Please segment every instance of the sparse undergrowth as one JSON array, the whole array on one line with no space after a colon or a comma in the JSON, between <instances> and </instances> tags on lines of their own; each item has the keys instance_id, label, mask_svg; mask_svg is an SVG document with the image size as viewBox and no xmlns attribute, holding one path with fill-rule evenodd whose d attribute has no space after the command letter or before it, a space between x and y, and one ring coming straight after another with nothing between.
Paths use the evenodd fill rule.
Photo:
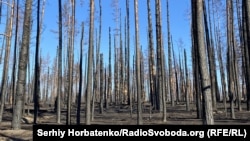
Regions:
<instances>
[{"instance_id":1,"label":"sparse undergrowth","mask_svg":"<svg viewBox=\"0 0 250 141\"><path fill-rule=\"evenodd\" d=\"M167 122L162 122L162 114L155 111L149 109L149 106L145 106L143 113L143 124L150 125L202 125L202 120L196 118L196 112L193 104L192 107L193 107L190 111L186 111L186 108L184 104L179 104L172 108L169 103L167 110L168 118ZM130 113L130 107L126 105L120 106L113 106L115 105L109 107L103 114L98 114L98 105L96 108L93 124L102 125L137 125L136 118L137 120L136 114L136 110L133 110L132 116ZM32 109L29 115L24 115L22 119L22 130L11 130L11 122L12 118L11 110L6 110L4 113L3 122L0 123L0 140L6 141L15 140L13 141L19 140L21 141L32 140L32 130L33 120ZM218 105L218 110L214 113L215 125L250 125L250 112L246 111L245 107L243 105L243 109L241 112L236 109L236 119L230 119L230 115L229 110L226 114L223 106L220 102ZM56 114L51 107L41 107L41 111L38 118L38 124L56 124ZM71 124L76 124L76 110L72 110L72 115ZM65 121L66 111L62 109L62 123L60 124L65 124L66 120ZM84 126L85 119L84 110L82 110L81 122Z\"/></svg>"}]
</instances>

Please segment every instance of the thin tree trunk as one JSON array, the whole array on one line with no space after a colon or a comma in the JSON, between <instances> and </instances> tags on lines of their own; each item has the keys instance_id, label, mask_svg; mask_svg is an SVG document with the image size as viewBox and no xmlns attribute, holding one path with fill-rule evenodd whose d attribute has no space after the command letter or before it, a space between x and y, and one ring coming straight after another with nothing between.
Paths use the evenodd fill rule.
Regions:
<instances>
[{"instance_id":1,"label":"thin tree trunk","mask_svg":"<svg viewBox=\"0 0 250 141\"><path fill-rule=\"evenodd\" d=\"M149 0L147 0L148 17L148 38L149 46L148 44L149 48L149 80L150 94L149 92L150 96L150 99L152 107L155 107L156 105L156 91L155 87L156 83L156 78L155 74L156 76L155 63L155 58L154 54L155 55L154 51L153 34L152 20L150 4L151 1Z\"/></svg>"},{"instance_id":2,"label":"thin tree trunk","mask_svg":"<svg viewBox=\"0 0 250 141\"><path fill-rule=\"evenodd\" d=\"M26 75L28 59L29 49L31 25L31 21L32 5L33 0L26 0L25 5L25 11L23 28L22 43L19 58L18 72L17 87L16 93L14 106L13 109L13 115L11 127L16 130L21 128L22 107L24 92L25 94L26 79Z\"/></svg>"},{"instance_id":3,"label":"thin tree trunk","mask_svg":"<svg viewBox=\"0 0 250 141\"><path fill-rule=\"evenodd\" d=\"M234 72L235 68L234 67L234 63L235 59L233 53L234 55L234 40L233 21L233 4L232 0L228 0L227 3L227 42L228 48L227 61L228 79L228 86L230 102L230 110L231 118L234 119L235 119L234 105L235 93L235 81L233 77L234 76Z\"/></svg>"},{"instance_id":4,"label":"thin tree trunk","mask_svg":"<svg viewBox=\"0 0 250 141\"><path fill-rule=\"evenodd\" d=\"M171 49L171 37L170 26L169 11L169 0L167 0L167 21L168 37L168 57L169 73L169 89L171 100L171 106L174 107L175 105L175 99L173 89L173 80L172 76L173 78L172 63L172 58L171 54L172 56Z\"/></svg>"},{"instance_id":5,"label":"thin tree trunk","mask_svg":"<svg viewBox=\"0 0 250 141\"><path fill-rule=\"evenodd\" d=\"M138 125L142 125L143 123L142 114L141 99L142 97L141 86L140 69L141 71L140 64L140 49L139 45L140 47L139 38L139 21L138 17L139 19L138 10L138 0L134 0L134 4L135 18L135 27L136 43L136 76L137 92L137 109L138 107L137 112L137 123Z\"/></svg>"},{"instance_id":6,"label":"thin tree trunk","mask_svg":"<svg viewBox=\"0 0 250 141\"><path fill-rule=\"evenodd\" d=\"M92 90L93 68L93 55L92 57L93 51L93 42L94 26L94 9L95 11L94 5L94 1L92 0L90 0L90 18L89 16L90 20L89 35L89 41L88 58L88 64L87 81L87 90L86 113L86 124L88 125L92 124L90 123L91 119L91 103L90 105L91 99Z\"/></svg>"},{"instance_id":7,"label":"thin tree trunk","mask_svg":"<svg viewBox=\"0 0 250 141\"><path fill-rule=\"evenodd\" d=\"M80 51L80 57L79 72L79 88L78 93L77 108L77 125L80 125L80 120L81 116L80 118L81 109L82 89L82 64L83 58L82 60L83 54L83 50L84 40L83 42L84 36L84 24L82 21L82 29L81 36Z\"/></svg>"},{"instance_id":8,"label":"thin tree trunk","mask_svg":"<svg viewBox=\"0 0 250 141\"><path fill-rule=\"evenodd\" d=\"M172 37L171 35L171 40L172 46L171 44L172 48L173 60L174 66L175 78L176 92L176 103L177 105L180 101L180 95L179 84L178 69L176 62L175 53L173 47L174 47L173 44Z\"/></svg>"},{"instance_id":9,"label":"thin tree trunk","mask_svg":"<svg viewBox=\"0 0 250 141\"><path fill-rule=\"evenodd\" d=\"M163 120L165 123L166 119L166 111L165 92L166 84L164 80L165 80L165 75L164 54L163 48L162 31L162 26L161 21L162 23L161 16L161 2L160 0L156 0L155 4L156 12L156 34L157 50L156 54L157 54L157 90L158 95L157 96L157 109L161 112L163 112Z\"/></svg>"},{"instance_id":10,"label":"thin tree trunk","mask_svg":"<svg viewBox=\"0 0 250 141\"><path fill-rule=\"evenodd\" d=\"M37 124L37 119L39 108L39 102L40 86L40 70L39 53L40 36L40 1L38 0L37 3L37 30L36 41L35 58L35 68L34 73L35 77L34 94L33 93L34 97L33 95L34 101L34 116L33 120L34 124Z\"/></svg>"},{"instance_id":11,"label":"thin tree trunk","mask_svg":"<svg viewBox=\"0 0 250 141\"><path fill-rule=\"evenodd\" d=\"M107 96L106 107L107 109L109 105L109 101L110 103L111 101L112 95L111 97L112 91L112 81L111 83L112 78L112 74L111 61L111 29L109 26L109 68L108 83L108 89Z\"/></svg>"},{"instance_id":12,"label":"thin tree trunk","mask_svg":"<svg viewBox=\"0 0 250 141\"><path fill-rule=\"evenodd\" d=\"M189 111L190 111L190 94L188 93L189 83L189 78L187 64L186 50L184 48L184 54L185 68L185 89L186 103L186 110Z\"/></svg>"},{"instance_id":13,"label":"thin tree trunk","mask_svg":"<svg viewBox=\"0 0 250 141\"><path fill-rule=\"evenodd\" d=\"M7 88L7 84L9 64L9 60L11 47L12 31L13 27L14 11L14 0L11 5L9 2L8 9L11 9L11 14L9 18L7 18L6 26L9 28L7 28L6 39L6 45L5 50L4 63L2 77L3 78L1 84L1 90L0 94L1 99L0 106L0 122L2 122L2 119L4 108L6 98ZM8 13L8 10L7 11Z\"/></svg>"},{"instance_id":14,"label":"thin tree trunk","mask_svg":"<svg viewBox=\"0 0 250 141\"><path fill-rule=\"evenodd\" d=\"M130 89L130 16L129 12L130 14L129 9L130 11L129 6L129 0L126 0L126 9L127 25L126 23L127 27L127 87L128 99L128 103L130 106L130 115L132 118L132 93Z\"/></svg>"},{"instance_id":15,"label":"thin tree trunk","mask_svg":"<svg viewBox=\"0 0 250 141\"><path fill-rule=\"evenodd\" d=\"M59 38L58 55L58 79L57 84L58 82L57 91L56 104L57 106L56 105L57 119L57 123L61 123L61 103L62 87L62 46L63 48L62 43L62 5L61 0L58 0L59 10Z\"/></svg>"},{"instance_id":16,"label":"thin tree trunk","mask_svg":"<svg viewBox=\"0 0 250 141\"><path fill-rule=\"evenodd\" d=\"M123 45L122 36L122 28L121 13L121 9L120 12L120 29L119 27L120 33L119 31L120 35L119 33L120 38L119 53L119 60L118 58L119 62L118 60L119 64L118 62L119 66L119 86L120 84L119 90L120 104L122 104L124 100L124 69L123 54L123 48L122 43Z\"/></svg>"},{"instance_id":17,"label":"thin tree trunk","mask_svg":"<svg viewBox=\"0 0 250 141\"><path fill-rule=\"evenodd\" d=\"M244 18L245 30L245 37L246 43L245 48L247 60L246 58L246 72L247 78L246 76L247 82L246 80L247 87L246 85L247 89L247 103L246 101L247 106L247 110L250 111L250 68L249 70L250 64L249 60L250 52L250 48L249 50L250 42L250 26L249 28L250 20L250 1L248 0L243 0L242 2L243 8L244 6L243 12L244 10L243 16L244 16L243 20Z\"/></svg>"},{"instance_id":18,"label":"thin tree trunk","mask_svg":"<svg viewBox=\"0 0 250 141\"><path fill-rule=\"evenodd\" d=\"M18 25L19 21L19 0L17 0L16 5L16 20L15 35L14 50L13 62L12 75L12 86L11 90L12 90L10 98L10 101L12 105L12 109L13 108L14 98L14 96L16 92L16 71L17 51L18 45L17 47L18 41L18 39L19 35L18 37L19 27Z\"/></svg>"},{"instance_id":19,"label":"thin tree trunk","mask_svg":"<svg viewBox=\"0 0 250 141\"><path fill-rule=\"evenodd\" d=\"M103 54L100 54L100 104L99 102L100 106L99 104L100 108L100 114L102 114L104 110L103 108L104 104L103 102L104 100L104 87L103 89L104 84L103 82L104 82L103 78L104 74L103 69Z\"/></svg>"},{"instance_id":20,"label":"thin tree trunk","mask_svg":"<svg viewBox=\"0 0 250 141\"><path fill-rule=\"evenodd\" d=\"M72 14L70 19L71 21L71 25L69 41L69 45L68 54L69 58L68 63L68 81L69 79L68 88L68 94L67 105L67 109L66 124L69 125L71 124L71 107L72 103L73 89L73 74L74 58L74 45L75 29L75 0L71 0L72 9L71 7L72 13L70 14Z\"/></svg>"}]
</instances>

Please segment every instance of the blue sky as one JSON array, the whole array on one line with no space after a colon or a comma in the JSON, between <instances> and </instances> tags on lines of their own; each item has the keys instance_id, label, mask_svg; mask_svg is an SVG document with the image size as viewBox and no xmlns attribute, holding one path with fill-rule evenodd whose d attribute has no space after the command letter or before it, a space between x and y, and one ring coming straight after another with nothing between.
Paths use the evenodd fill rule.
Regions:
<instances>
[{"instance_id":1,"label":"blue sky","mask_svg":"<svg viewBox=\"0 0 250 141\"><path fill-rule=\"evenodd\" d=\"M177 54L180 50L178 50L178 43L177 43L180 39L184 42L184 46L187 50L188 57L190 61L190 23L188 15L190 8L190 0L169 0L170 20L171 31L174 45ZM51 31L58 31L58 5L57 1L51 1L47 0L46 3L43 27L43 31L40 44L41 50L43 56L49 55L52 62L56 54L56 50L58 43L57 34ZM108 45L109 38L109 34L108 29L110 26L113 30L115 27L114 16L112 15L113 11L111 4L112 0L102 0L102 28L101 53L104 53L105 64L107 64L108 58L108 50L109 44ZM140 43L143 48L147 48L147 5L146 0L139 0L139 32ZM80 23L88 21L89 11L89 0L83 0L83 5L81 2L82 0L76 0L76 13L77 27L80 33ZM133 38L135 33L134 28L134 0L130 0L130 33L131 41L130 39L131 47L131 55L132 57L134 46L134 40ZM164 40L165 46L165 50L167 50L167 36L166 5L166 0L162 0L162 19ZM119 6L122 11L122 26L124 26L125 11L126 5L126 0L119 0ZM76 37L75 46L75 56L79 58L80 41L79 43L80 34ZM155 32L155 15L154 13L155 9L154 0L151 0L151 6L153 22L153 27ZM85 23L85 42L89 41L88 40L88 27ZM98 0L95 0L95 7L97 15L99 10ZM99 22L96 19L95 24L96 29L98 29ZM87 43L84 47L84 51L86 54L88 48ZM78 58L74 59L78 61ZM123 35L124 38L124 32ZM154 36L155 39L155 33ZM113 48L113 42L112 45ZM178 56L178 54L175 55Z\"/></svg>"}]
</instances>

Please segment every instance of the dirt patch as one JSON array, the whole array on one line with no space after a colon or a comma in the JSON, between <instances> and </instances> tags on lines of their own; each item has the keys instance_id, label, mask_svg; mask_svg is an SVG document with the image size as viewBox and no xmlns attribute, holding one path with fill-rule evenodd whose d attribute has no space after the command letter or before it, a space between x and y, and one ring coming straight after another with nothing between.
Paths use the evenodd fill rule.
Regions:
<instances>
[{"instance_id":1,"label":"dirt patch","mask_svg":"<svg viewBox=\"0 0 250 141\"><path fill-rule=\"evenodd\" d=\"M32 140L32 131L30 130L0 130L0 140L3 141L8 141L12 140L15 141L28 141Z\"/></svg>"}]
</instances>

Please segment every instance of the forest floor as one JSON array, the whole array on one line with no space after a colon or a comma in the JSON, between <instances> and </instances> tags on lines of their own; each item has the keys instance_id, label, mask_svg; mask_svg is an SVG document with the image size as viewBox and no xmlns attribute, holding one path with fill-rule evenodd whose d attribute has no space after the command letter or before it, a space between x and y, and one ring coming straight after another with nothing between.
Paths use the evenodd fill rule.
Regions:
<instances>
[{"instance_id":1,"label":"forest floor","mask_svg":"<svg viewBox=\"0 0 250 141\"><path fill-rule=\"evenodd\" d=\"M146 105L143 109L143 124L148 125L202 125L202 120L195 118L197 117L195 105L191 104L191 111L186 111L186 107L185 104L178 104L174 107L167 103L167 122L162 122L162 114L160 113L149 110L150 106ZM3 115L3 120L0 124L0 141L26 141L33 140L33 128L32 130L33 124L32 125L33 120L32 109L30 106L30 115L24 115L22 119L21 130L12 130L11 125L12 115L11 110L7 105ZM137 125L137 113L134 109L131 116L130 112L130 108L128 105L118 106L111 105L108 110L104 110L104 114L99 114L97 105L94 120L90 124L101 125ZM229 103L227 113L224 109L223 103L217 103L217 111L213 113L214 115L215 125L250 125L250 112L246 110L246 103L242 103L242 111L238 111L235 107L235 113L236 119L230 119ZM38 124L56 124L56 114L52 107L41 107L41 111L38 118ZM62 124L65 124L66 120L66 109L62 109ZM71 124L75 124L76 118L76 109L72 113ZM84 110L82 110L81 115L81 121L83 125L85 121Z\"/></svg>"}]
</instances>

